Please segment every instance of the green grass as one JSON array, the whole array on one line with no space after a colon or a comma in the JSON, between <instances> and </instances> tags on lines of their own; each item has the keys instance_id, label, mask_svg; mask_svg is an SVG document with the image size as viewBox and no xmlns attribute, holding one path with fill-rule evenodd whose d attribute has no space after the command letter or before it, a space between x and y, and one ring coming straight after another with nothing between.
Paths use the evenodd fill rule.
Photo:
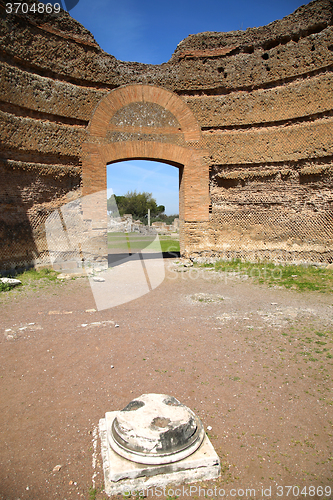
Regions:
<instances>
[{"instance_id":1,"label":"green grass","mask_svg":"<svg viewBox=\"0 0 333 500\"><path fill-rule=\"evenodd\" d=\"M230 262L218 261L214 264L204 264L200 267L206 267L215 268L215 271L223 272L250 278L259 283L264 283L270 286L279 286L300 291L315 291L329 293L333 292L333 271L323 268L313 266L299 265L276 265L270 262L260 263L256 263L242 262L238 259Z\"/></svg>"},{"instance_id":2,"label":"green grass","mask_svg":"<svg viewBox=\"0 0 333 500\"><path fill-rule=\"evenodd\" d=\"M25 271L14 276L14 277L22 282L22 284L14 287L7 284L0 283L0 292L4 292L9 291L13 289L19 289L23 286L29 285L33 287L37 285L42 286L50 282L54 282L59 283L59 280L56 279L59 273L49 268L39 269L41 270L32 269Z\"/></svg>"},{"instance_id":3,"label":"green grass","mask_svg":"<svg viewBox=\"0 0 333 500\"><path fill-rule=\"evenodd\" d=\"M164 252L179 252L179 241L169 236L159 236L159 241L154 241L156 237L155 235L149 235L147 236L136 233L108 233L108 249L112 250L113 249L121 250L125 252L131 252L144 251L149 245L149 250L153 250L157 252L161 251Z\"/></svg>"},{"instance_id":4,"label":"green grass","mask_svg":"<svg viewBox=\"0 0 333 500\"><path fill-rule=\"evenodd\" d=\"M303 357L304 361L318 362L319 361L322 363L333 358L331 352L333 341L333 330L330 329L321 331L316 330L311 326L307 329L292 326L288 332L289 340L289 345L288 349L290 353L292 344L294 348L294 357L301 356ZM286 335L283 332L282 335Z\"/></svg>"},{"instance_id":5,"label":"green grass","mask_svg":"<svg viewBox=\"0 0 333 500\"><path fill-rule=\"evenodd\" d=\"M91 486L90 487L88 492L89 494L89 499L91 500L95 500L96 498L97 493L97 489L95 487Z\"/></svg>"},{"instance_id":6,"label":"green grass","mask_svg":"<svg viewBox=\"0 0 333 500\"><path fill-rule=\"evenodd\" d=\"M12 286L6 283L4 283L0 282L0 292L6 292L12 289Z\"/></svg>"},{"instance_id":7,"label":"green grass","mask_svg":"<svg viewBox=\"0 0 333 500\"><path fill-rule=\"evenodd\" d=\"M179 252L180 250L179 241L177 240L161 240L160 243L162 252Z\"/></svg>"},{"instance_id":8,"label":"green grass","mask_svg":"<svg viewBox=\"0 0 333 500\"><path fill-rule=\"evenodd\" d=\"M50 281L56 281L59 274L59 273L49 268L45 268L43 269L38 270L34 269L31 269L17 275L16 278L23 282L21 283L23 284L27 284L33 281L45 280Z\"/></svg>"}]
</instances>

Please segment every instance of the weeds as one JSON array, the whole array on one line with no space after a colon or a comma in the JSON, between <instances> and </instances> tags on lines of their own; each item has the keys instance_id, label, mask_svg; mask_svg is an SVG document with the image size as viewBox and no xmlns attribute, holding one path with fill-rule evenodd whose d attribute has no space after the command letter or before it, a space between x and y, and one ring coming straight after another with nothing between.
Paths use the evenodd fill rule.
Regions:
<instances>
[{"instance_id":1,"label":"weeds","mask_svg":"<svg viewBox=\"0 0 333 500\"><path fill-rule=\"evenodd\" d=\"M270 286L279 286L300 291L316 291L330 293L333 289L333 274L332 270L324 268L307 265L277 265L271 262L258 263L242 262L239 258L230 262L218 261L214 264L204 264L199 266L213 269L217 272L223 272L233 276L245 279L250 278L256 282L262 284L266 284Z\"/></svg>"},{"instance_id":2,"label":"weeds","mask_svg":"<svg viewBox=\"0 0 333 500\"><path fill-rule=\"evenodd\" d=\"M23 283L27 281L33 281L42 279L46 279L51 281L55 281L56 280L59 273L49 268L45 268L40 270L32 269L28 270L18 275L17 274L17 279L20 279Z\"/></svg>"},{"instance_id":3,"label":"weeds","mask_svg":"<svg viewBox=\"0 0 333 500\"><path fill-rule=\"evenodd\" d=\"M4 283L0 282L0 292L6 292L12 289L12 286L7 283Z\"/></svg>"},{"instance_id":4,"label":"weeds","mask_svg":"<svg viewBox=\"0 0 333 500\"><path fill-rule=\"evenodd\" d=\"M56 279L59 273L49 268L37 270L35 269L31 269L15 275L15 278L21 281L22 285L25 286L29 285L33 287L37 284L42 285L46 283L51 282L59 283L59 280ZM13 286L6 283L0 283L0 292L6 292L12 290ZM16 288L19 290L21 288Z\"/></svg>"},{"instance_id":5,"label":"weeds","mask_svg":"<svg viewBox=\"0 0 333 500\"><path fill-rule=\"evenodd\" d=\"M91 485L88 492L89 494L89 499L92 500L96 500L97 490L97 488L95 488L92 486Z\"/></svg>"}]
</instances>

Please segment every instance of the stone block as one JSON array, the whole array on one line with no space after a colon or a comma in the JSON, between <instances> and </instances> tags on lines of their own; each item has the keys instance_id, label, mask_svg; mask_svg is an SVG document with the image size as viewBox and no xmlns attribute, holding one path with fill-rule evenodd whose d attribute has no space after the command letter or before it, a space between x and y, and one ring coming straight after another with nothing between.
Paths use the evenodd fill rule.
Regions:
<instances>
[{"instance_id":1,"label":"stone block","mask_svg":"<svg viewBox=\"0 0 333 500\"><path fill-rule=\"evenodd\" d=\"M101 419L99 423L99 430L101 441L101 447L103 463L105 492L109 495L124 494L130 491L138 491L157 488L162 488L173 485L186 484L202 480L209 480L216 479L220 474L220 460L209 439L206 434L200 447L191 455L175 463L160 465L151 465L139 464L126 459L117 454L111 447L108 442L108 432L110 432L113 421L120 412L115 411L106 413L105 418Z\"/></svg>"}]
</instances>

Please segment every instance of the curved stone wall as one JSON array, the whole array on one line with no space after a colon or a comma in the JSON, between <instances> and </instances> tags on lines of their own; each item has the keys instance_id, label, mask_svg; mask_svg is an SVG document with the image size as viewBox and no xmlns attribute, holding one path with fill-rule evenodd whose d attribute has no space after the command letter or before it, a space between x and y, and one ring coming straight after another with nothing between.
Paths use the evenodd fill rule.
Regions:
<instances>
[{"instance_id":1,"label":"curved stone wall","mask_svg":"<svg viewBox=\"0 0 333 500\"><path fill-rule=\"evenodd\" d=\"M124 156L131 157L136 150L145 159L147 149L138 145L145 132L151 155L167 146L172 165L177 151L200 151L200 160L187 181L185 196L181 192L182 234L182 253L193 256L213 256L321 262L333 262L333 162L332 133L333 1L317 0L299 8L292 15L263 27L228 33L203 33L189 36L178 45L170 61L158 66L118 61L100 49L90 33L65 12L58 15L8 15L5 11L5 0L0 0L1 25L0 36L0 132L1 136L0 165L0 234L1 240L0 269L48 264L49 257L45 233L45 220L52 211L81 195L83 185L82 166L84 159L83 145L89 142L90 124L98 107L106 96L121 87L141 85L164 89L182 101L182 109L195 119L201 136L193 141L178 131L173 135L156 133L163 122L178 128L161 101L147 105L154 119L151 131L140 118L140 101L134 102L130 110L121 104L117 115L110 112L107 141L124 143ZM120 126L130 111L135 130ZM199 196L200 189L209 190L209 196ZM191 199L191 191L196 194L196 210Z\"/></svg>"}]
</instances>

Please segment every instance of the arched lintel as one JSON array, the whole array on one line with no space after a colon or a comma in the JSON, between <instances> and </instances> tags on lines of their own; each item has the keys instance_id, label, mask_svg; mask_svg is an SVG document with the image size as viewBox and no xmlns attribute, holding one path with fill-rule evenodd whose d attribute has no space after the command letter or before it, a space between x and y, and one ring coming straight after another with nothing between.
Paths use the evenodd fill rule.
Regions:
<instances>
[{"instance_id":1,"label":"arched lintel","mask_svg":"<svg viewBox=\"0 0 333 500\"><path fill-rule=\"evenodd\" d=\"M191 110L181 98L172 92L156 86L150 85L137 84L135 85L125 85L109 92L99 103L96 107L88 127L88 135L92 137L97 137L101 138L106 136L108 125L114 114L120 109L134 102L150 102L159 105L167 110L175 116L181 126L181 130L184 135L185 141L199 141L201 138L201 129L196 119Z\"/></svg>"},{"instance_id":2,"label":"arched lintel","mask_svg":"<svg viewBox=\"0 0 333 500\"><path fill-rule=\"evenodd\" d=\"M82 194L85 196L97 191L106 190L106 165L123 160L135 159L149 159L180 167L180 215L185 220L207 221L209 217L209 167L203 160L206 150L193 149L171 144L159 143L151 141L145 142L141 141L137 142L127 141L108 144L85 143L83 148L82 167Z\"/></svg>"},{"instance_id":3,"label":"arched lintel","mask_svg":"<svg viewBox=\"0 0 333 500\"><path fill-rule=\"evenodd\" d=\"M173 161L166 159L157 158L153 157L148 157L142 158L141 156L139 157L134 157L130 158L126 157L127 158L121 158L107 162L107 165L111 165L123 161L142 160L156 162L160 162L178 168L178 169L183 167L185 165L183 165L178 162Z\"/></svg>"},{"instance_id":4,"label":"arched lintel","mask_svg":"<svg viewBox=\"0 0 333 500\"><path fill-rule=\"evenodd\" d=\"M100 156L104 164L108 164L123 160L136 159L142 159L155 161L159 161L170 164L174 166L202 166L202 160L203 154L202 150L195 150L172 144L162 143L150 141L139 141L135 142L129 141L121 142L108 144L98 147Z\"/></svg>"}]
</instances>

